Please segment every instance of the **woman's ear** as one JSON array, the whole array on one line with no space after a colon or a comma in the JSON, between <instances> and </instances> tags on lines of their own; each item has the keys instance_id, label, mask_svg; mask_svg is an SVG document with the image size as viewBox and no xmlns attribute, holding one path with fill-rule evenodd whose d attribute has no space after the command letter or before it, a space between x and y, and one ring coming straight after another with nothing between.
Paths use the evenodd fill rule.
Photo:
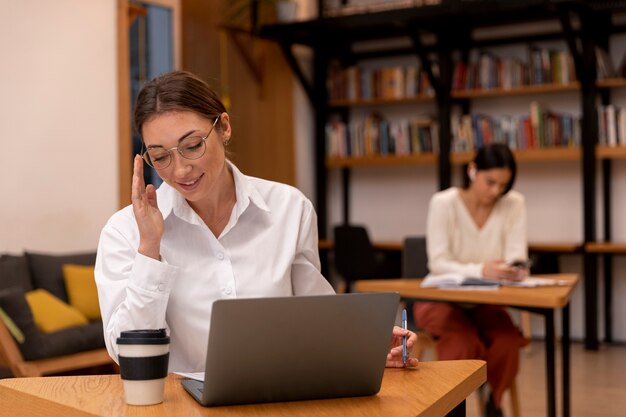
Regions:
<instances>
[{"instance_id":1,"label":"woman's ear","mask_svg":"<svg viewBox=\"0 0 626 417\"><path fill-rule=\"evenodd\" d=\"M220 125L220 130L225 138L230 138L231 133L230 120L230 116L225 112L220 115L220 121L218 122Z\"/></svg>"},{"instance_id":2,"label":"woman's ear","mask_svg":"<svg viewBox=\"0 0 626 417\"><path fill-rule=\"evenodd\" d=\"M219 120L220 127L220 131L222 138L222 142L226 147L230 141L232 133L229 116L227 112L223 112L220 116L220 122Z\"/></svg>"},{"instance_id":3,"label":"woman's ear","mask_svg":"<svg viewBox=\"0 0 626 417\"><path fill-rule=\"evenodd\" d=\"M468 176L471 182L475 180L477 170L475 164L474 165L473 163L468 166Z\"/></svg>"}]
</instances>

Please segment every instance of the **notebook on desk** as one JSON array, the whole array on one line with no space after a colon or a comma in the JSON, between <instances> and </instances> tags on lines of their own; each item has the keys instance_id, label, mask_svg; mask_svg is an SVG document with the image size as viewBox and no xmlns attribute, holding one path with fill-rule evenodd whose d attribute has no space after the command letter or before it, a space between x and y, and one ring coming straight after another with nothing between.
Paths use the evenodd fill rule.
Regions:
<instances>
[{"instance_id":1,"label":"notebook on desk","mask_svg":"<svg viewBox=\"0 0 626 417\"><path fill-rule=\"evenodd\" d=\"M214 303L211 318L204 382L190 379L183 380L183 386L197 401L206 406L214 406L375 395L380 389L399 301L398 293L368 293L318 296L219 300Z\"/></svg>"}]
</instances>

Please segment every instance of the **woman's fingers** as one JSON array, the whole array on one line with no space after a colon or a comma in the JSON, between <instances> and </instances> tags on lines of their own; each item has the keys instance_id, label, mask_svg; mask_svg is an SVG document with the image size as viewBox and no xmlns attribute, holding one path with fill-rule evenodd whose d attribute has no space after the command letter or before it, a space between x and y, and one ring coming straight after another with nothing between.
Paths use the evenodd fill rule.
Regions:
<instances>
[{"instance_id":1,"label":"woman's fingers","mask_svg":"<svg viewBox=\"0 0 626 417\"><path fill-rule=\"evenodd\" d=\"M394 326L392 333L391 346L387 356L386 365L388 367L404 367L405 365L403 359L403 348L402 344L404 335L407 335L407 349L411 352L417 340L417 335L413 332L403 329L398 326ZM407 367L412 367L417 366L418 360L415 358L409 358L406 364Z\"/></svg>"},{"instance_id":2,"label":"woman's fingers","mask_svg":"<svg viewBox=\"0 0 626 417\"><path fill-rule=\"evenodd\" d=\"M395 356L388 354L387 357L386 363L386 367L393 368L400 368L405 367L405 365L401 357L399 359ZM416 367L418 364L418 358L410 357L407 362L406 367Z\"/></svg>"},{"instance_id":3,"label":"woman's fingers","mask_svg":"<svg viewBox=\"0 0 626 417\"><path fill-rule=\"evenodd\" d=\"M131 195L131 199L133 203L141 201L145 193L145 183L143 177L143 160L139 155L135 155L134 160L133 174Z\"/></svg>"},{"instance_id":4,"label":"woman's fingers","mask_svg":"<svg viewBox=\"0 0 626 417\"><path fill-rule=\"evenodd\" d=\"M157 194L154 185L150 184L146 187L146 191L147 201L152 208L158 209L157 198Z\"/></svg>"}]
</instances>

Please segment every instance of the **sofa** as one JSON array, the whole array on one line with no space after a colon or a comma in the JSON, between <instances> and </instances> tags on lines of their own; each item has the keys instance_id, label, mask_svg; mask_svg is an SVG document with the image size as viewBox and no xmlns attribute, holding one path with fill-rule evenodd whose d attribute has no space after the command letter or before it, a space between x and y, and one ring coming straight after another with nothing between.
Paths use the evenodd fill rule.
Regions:
<instances>
[{"instance_id":1,"label":"sofa","mask_svg":"<svg viewBox=\"0 0 626 417\"><path fill-rule=\"evenodd\" d=\"M0 369L0 375L25 376L37 376L62 373L96 366L114 364L105 348L102 324L99 315L93 270L96 253L55 254L27 252L20 254L0 254Z\"/></svg>"}]
</instances>

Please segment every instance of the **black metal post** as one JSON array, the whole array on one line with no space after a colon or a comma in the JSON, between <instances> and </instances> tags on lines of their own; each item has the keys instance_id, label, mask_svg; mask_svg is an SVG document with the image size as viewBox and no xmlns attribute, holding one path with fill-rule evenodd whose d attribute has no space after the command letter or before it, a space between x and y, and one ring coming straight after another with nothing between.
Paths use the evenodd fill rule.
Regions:
<instances>
[{"instance_id":1,"label":"black metal post","mask_svg":"<svg viewBox=\"0 0 626 417\"><path fill-rule=\"evenodd\" d=\"M342 176L342 191L343 213L343 224L348 225L350 222L350 193L349 188L350 190L350 168L344 167L341 172Z\"/></svg>"},{"instance_id":2,"label":"black metal post","mask_svg":"<svg viewBox=\"0 0 626 417\"><path fill-rule=\"evenodd\" d=\"M447 417L466 417L466 400L462 400L449 414L448 412Z\"/></svg>"},{"instance_id":3,"label":"black metal post","mask_svg":"<svg viewBox=\"0 0 626 417\"><path fill-rule=\"evenodd\" d=\"M604 342L612 342L612 286L613 264L613 256L610 254L604 254L602 257L604 273L604 317L605 333ZM611 160L605 158L602 162L603 205L604 229L604 242L610 242L612 238L611 203Z\"/></svg>"},{"instance_id":4,"label":"black metal post","mask_svg":"<svg viewBox=\"0 0 626 417\"><path fill-rule=\"evenodd\" d=\"M563 406L563 417L569 417L570 413L570 405L571 401L570 396L570 313L569 302L562 310L562 336L561 340L562 350L562 389L563 394L562 398Z\"/></svg>"},{"instance_id":5,"label":"black metal post","mask_svg":"<svg viewBox=\"0 0 626 417\"><path fill-rule=\"evenodd\" d=\"M440 51L438 52L439 70L439 87L436 98L438 107L439 141L439 162L438 167L439 187L440 191L451 187L451 173L452 169L450 161L450 156L452 139L451 124L451 110L452 106L451 91L453 64L448 40L446 36L441 33L438 36L440 44Z\"/></svg>"},{"instance_id":6,"label":"black metal post","mask_svg":"<svg viewBox=\"0 0 626 417\"><path fill-rule=\"evenodd\" d=\"M598 129L596 103L598 92L595 82L596 76L596 67L595 44L593 37L594 22L592 13L581 13L579 17L581 21L581 42L582 46L580 64L583 70L579 74L581 86L582 116L582 165L584 242L587 243L596 241L596 168L597 164L595 147L598 135ZM585 345L587 349L597 350L598 346L597 255L590 253L585 253L584 259L585 321Z\"/></svg>"},{"instance_id":7,"label":"black metal post","mask_svg":"<svg viewBox=\"0 0 626 417\"><path fill-rule=\"evenodd\" d=\"M315 167L315 193L316 209L318 217L318 231L320 239L326 239L327 235L327 172L325 164L326 153L325 124L326 126L328 112L327 107L327 95L326 84L328 59L324 52L324 40L318 39L319 44L313 48L314 54L313 66L314 66L313 82L314 88L313 103L312 103L315 114L314 125Z\"/></svg>"},{"instance_id":8,"label":"black metal post","mask_svg":"<svg viewBox=\"0 0 626 417\"><path fill-rule=\"evenodd\" d=\"M556 417L556 400L555 361L555 338L554 313L552 309L547 309L543 312L545 320L545 332L546 354L546 379L547 401L547 415L550 417Z\"/></svg>"}]
</instances>

